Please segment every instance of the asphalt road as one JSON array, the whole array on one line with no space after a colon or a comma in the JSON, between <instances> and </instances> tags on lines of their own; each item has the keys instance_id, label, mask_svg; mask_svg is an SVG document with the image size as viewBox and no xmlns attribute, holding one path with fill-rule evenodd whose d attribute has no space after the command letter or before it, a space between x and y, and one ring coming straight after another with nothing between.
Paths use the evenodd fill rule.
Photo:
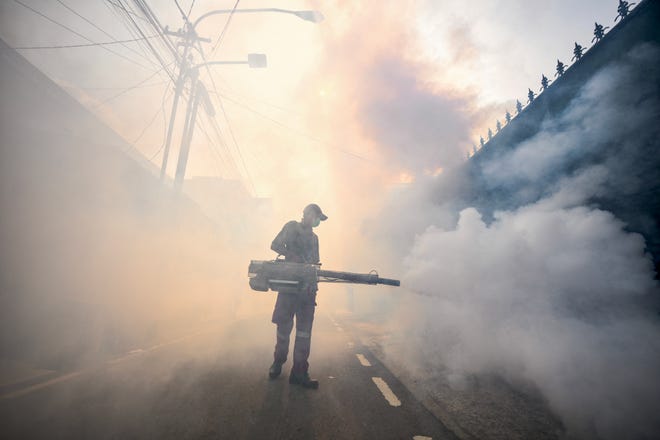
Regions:
<instances>
[{"instance_id":1,"label":"asphalt road","mask_svg":"<svg viewBox=\"0 0 660 440\"><path fill-rule=\"evenodd\" d=\"M455 437L445 426L419 403L396 378L360 341L360 337L321 310L317 310L313 336L310 374L321 381L319 390L308 390L288 384L288 361L282 376L275 380L268 380L267 371L272 359L274 328L266 316L254 316L227 324L209 323L195 332L149 347L138 349L110 361L72 371L63 371L36 382L6 389L0 397L0 422L3 438L116 438L347 439L449 439Z\"/></svg>"}]
</instances>

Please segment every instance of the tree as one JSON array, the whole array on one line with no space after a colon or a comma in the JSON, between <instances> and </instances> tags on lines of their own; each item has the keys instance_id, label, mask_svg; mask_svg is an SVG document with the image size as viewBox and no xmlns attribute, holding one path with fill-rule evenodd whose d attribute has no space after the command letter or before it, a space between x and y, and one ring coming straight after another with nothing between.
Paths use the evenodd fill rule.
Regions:
<instances>
[{"instance_id":1,"label":"tree","mask_svg":"<svg viewBox=\"0 0 660 440\"><path fill-rule=\"evenodd\" d=\"M628 15L630 11L630 7L631 7L636 4L634 3L628 3L630 2L620 0L617 8L618 14L614 21L616 22L620 17L622 20Z\"/></svg>"},{"instance_id":2,"label":"tree","mask_svg":"<svg viewBox=\"0 0 660 440\"><path fill-rule=\"evenodd\" d=\"M557 60L556 70L555 77L561 76L563 75L565 70L565 66L564 63L559 60Z\"/></svg>"},{"instance_id":3,"label":"tree","mask_svg":"<svg viewBox=\"0 0 660 440\"><path fill-rule=\"evenodd\" d=\"M574 55L572 59L572 60L577 61L578 61L582 58L584 50L583 47L576 42L575 41L575 46L573 51Z\"/></svg>"},{"instance_id":4,"label":"tree","mask_svg":"<svg viewBox=\"0 0 660 440\"><path fill-rule=\"evenodd\" d=\"M610 28L608 27L604 27L596 22L595 24L594 35L593 39L591 41L596 43L601 40L604 36L606 30Z\"/></svg>"}]
</instances>

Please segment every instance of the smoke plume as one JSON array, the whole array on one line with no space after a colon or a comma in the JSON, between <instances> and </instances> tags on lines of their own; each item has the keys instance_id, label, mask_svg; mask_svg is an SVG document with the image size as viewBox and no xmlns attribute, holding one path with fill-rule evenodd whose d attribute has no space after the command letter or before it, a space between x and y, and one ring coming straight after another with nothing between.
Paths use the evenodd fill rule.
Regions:
<instances>
[{"instance_id":1,"label":"smoke plume","mask_svg":"<svg viewBox=\"0 0 660 440\"><path fill-rule=\"evenodd\" d=\"M413 207L415 213L373 228L375 235L388 234L393 250L404 256L404 283L411 291L430 298L408 301L394 321L407 323L399 332L403 349L392 350L389 355L406 360L413 371L429 364L445 367L456 376L496 373L515 387L534 386L565 425L569 436L592 438L650 438L660 430L656 409L660 403L660 327L656 313L658 289L642 235L628 231L626 223L598 205L642 191L646 183L640 179L655 163L651 153L659 133L653 121L658 119L657 48L646 46L631 52L623 61L603 69L588 82L560 117L545 121L539 133L503 153L480 162L477 173L488 191L508 194L503 210L488 200L472 207L470 199L459 191L465 175L459 171L426 182L426 188L415 186L392 197L392 203Z\"/></svg>"}]
</instances>

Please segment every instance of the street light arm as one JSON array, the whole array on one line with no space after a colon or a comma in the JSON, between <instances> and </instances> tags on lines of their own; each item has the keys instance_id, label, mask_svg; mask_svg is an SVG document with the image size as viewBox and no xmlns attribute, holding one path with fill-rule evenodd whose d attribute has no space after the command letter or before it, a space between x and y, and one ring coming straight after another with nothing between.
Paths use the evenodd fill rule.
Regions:
<instances>
[{"instance_id":1,"label":"street light arm","mask_svg":"<svg viewBox=\"0 0 660 440\"><path fill-rule=\"evenodd\" d=\"M215 65L229 65L244 64L248 64L248 61L211 61L209 62L203 63L195 65L192 69L198 69L201 67Z\"/></svg>"},{"instance_id":2,"label":"street light arm","mask_svg":"<svg viewBox=\"0 0 660 440\"><path fill-rule=\"evenodd\" d=\"M230 9L214 10L202 15L191 25L194 30L199 23L199 22L208 17L214 15L236 13L249 13L270 12L285 13L295 15L304 20L316 23L320 22L325 18L321 12L308 10L302 11L296 11L277 8L252 8L250 9Z\"/></svg>"},{"instance_id":3,"label":"street light arm","mask_svg":"<svg viewBox=\"0 0 660 440\"><path fill-rule=\"evenodd\" d=\"M249 53L247 61L209 61L195 65L192 69L196 70L202 67L216 65L227 65L246 64L253 68L267 68L267 59L265 54Z\"/></svg>"}]
</instances>

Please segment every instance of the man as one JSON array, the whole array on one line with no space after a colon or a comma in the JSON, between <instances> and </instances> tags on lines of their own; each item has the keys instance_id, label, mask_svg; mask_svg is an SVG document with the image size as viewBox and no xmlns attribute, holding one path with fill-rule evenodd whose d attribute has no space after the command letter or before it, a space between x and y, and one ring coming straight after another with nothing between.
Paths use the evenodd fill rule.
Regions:
<instances>
[{"instance_id":1,"label":"man","mask_svg":"<svg viewBox=\"0 0 660 440\"><path fill-rule=\"evenodd\" d=\"M316 302L317 283L291 288L280 288L271 321L277 325L277 332L274 361L269 371L269 378L274 379L281 375L282 366L287 359L294 315L296 319L296 334L293 355L293 365L289 379L289 384L295 384L314 389L318 388L318 381L310 379L308 372L308 358L310 353L311 339L311 333ZM312 229L328 218L316 204L311 204L304 208L302 222L291 221L286 224L272 242L271 249L284 257L286 262L316 264L320 264L318 238Z\"/></svg>"}]
</instances>

